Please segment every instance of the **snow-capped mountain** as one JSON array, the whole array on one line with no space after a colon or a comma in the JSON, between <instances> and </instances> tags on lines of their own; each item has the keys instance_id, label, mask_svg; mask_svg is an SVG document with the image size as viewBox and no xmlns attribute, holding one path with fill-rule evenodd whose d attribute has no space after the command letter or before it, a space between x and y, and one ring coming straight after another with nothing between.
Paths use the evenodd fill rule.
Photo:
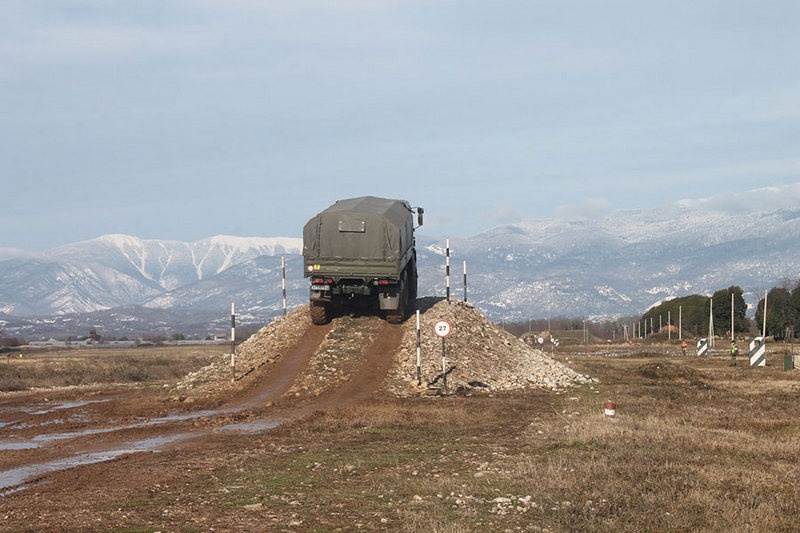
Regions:
<instances>
[{"instance_id":1,"label":"snow-capped mountain","mask_svg":"<svg viewBox=\"0 0 800 533\"><path fill-rule=\"evenodd\" d=\"M768 287L800 278L800 208L774 210L744 215L677 206L648 211L616 211L601 219L533 221L498 227L471 237L450 239L451 298L463 298L463 261L468 267L468 299L495 320L522 320L533 317L561 316L597 318L640 314L658 300L692 294L708 294L735 284L743 288L749 305L754 305ZM83 332L86 324L104 323L109 328L125 329L124 324L201 331L212 326L214 316L223 330L231 301L236 303L242 320L262 324L282 311L282 257L286 266L288 307L306 302L308 285L302 274L301 238L215 237L190 243L140 239L119 234L64 246L40 254L4 249L0 262L0 317L1 328L32 337L43 320L23 320L19 317L51 317L64 327L65 316L73 317L72 326ZM420 296L445 294L445 240L419 235Z\"/></svg>"},{"instance_id":2,"label":"snow-capped mountain","mask_svg":"<svg viewBox=\"0 0 800 533\"><path fill-rule=\"evenodd\" d=\"M550 316L607 317L640 314L655 302L672 297L693 294L709 294L732 285L742 286L749 304L755 304L765 288L800 278L800 209L771 211L743 216L721 212L673 207L651 211L617 211L602 219L566 221L536 221L496 228L471 238L451 240L454 270L459 277L462 259L468 262L468 298L492 317L513 320ZM428 244L426 251L432 255L442 255L441 242ZM444 282L438 279L435 285L438 293L443 292ZM461 279L456 279L456 287L463 292ZM429 259L419 264L430 265Z\"/></svg>"},{"instance_id":3,"label":"snow-capped mountain","mask_svg":"<svg viewBox=\"0 0 800 533\"><path fill-rule=\"evenodd\" d=\"M134 304L141 304L175 289L217 276L234 266L258 257L302 253L302 239L281 237L273 238L217 236L189 243L163 240L147 240L125 235L107 235L95 239L66 245L41 254L23 254L0 262L0 311L10 315L48 315L87 312Z\"/></svg>"}]
</instances>

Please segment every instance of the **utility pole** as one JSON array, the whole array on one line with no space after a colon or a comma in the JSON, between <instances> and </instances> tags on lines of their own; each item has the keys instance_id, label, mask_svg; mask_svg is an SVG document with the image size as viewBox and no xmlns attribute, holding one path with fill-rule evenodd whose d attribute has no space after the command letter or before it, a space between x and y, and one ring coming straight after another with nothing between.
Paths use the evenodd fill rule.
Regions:
<instances>
[{"instance_id":1,"label":"utility pole","mask_svg":"<svg viewBox=\"0 0 800 533\"><path fill-rule=\"evenodd\" d=\"M668 311L668 340L671 340L671 311L672 310Z\"/></svg>"},{"instance_id":2,"label":"utility pole","mask_svg":"<svg viewBox=\"0 0 800 533\"><path fill-rule=\"evenodd\" d=\"M711 298L710 301L709 329L709 337L710 347L715 347L714 333L713 310L713 298Z\"/></svg>"}]
</instances>

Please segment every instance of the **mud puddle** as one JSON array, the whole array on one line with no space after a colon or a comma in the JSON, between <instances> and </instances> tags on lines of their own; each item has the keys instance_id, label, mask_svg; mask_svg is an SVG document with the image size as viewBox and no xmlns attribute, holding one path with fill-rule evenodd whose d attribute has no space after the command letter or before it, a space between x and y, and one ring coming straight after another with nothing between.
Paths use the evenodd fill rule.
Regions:
<instances>
[{"instance_id":1,"label":"mud puddle","mask_svg":"<svg viewBox=\"0 0 800 533\"><path fill-rule=\"evenodd\" d=\"M7 470L0 473L0 497L22 489L21 485L28 483L46 474L81 466L107 461L123 455L140 452L148 452L158 451L167 445L190 438L192 435L188 433L153 437L124 443L121 447L108 450L79 454L71 457L61 458L37 464L31 464Z\"/></svg>"},{"instance_id":2,"label":"mud puddle","mask_svg":"<svg viewBox=\"0 0 800 533\"><path fill-rule=\"evenodd\" d=\"M48 443L70 439L74 439L94 435L112 433L133 429L154 427L171 423L229 414L236 410L232 409L206 410L189 413L181 413L146 419L138 422L101 428L88 428L80 430L57 433L40 434L26 439L12 437L0 440L0 450L23 449L35 448ZM32 427L25 423L25 428ZM51 420L49 424L55 423Z\"/></svg>"},{"instance_id":3,"label":"mud puddle","mask_svg":"<svg viewBox=\"0 0 800 533\"><path fill-rule=\"evenodd\" d=\"M185 442L214 433L234 432L239 433L256 433L273 429L292 418L286 415L278 417L261 419L238 423L232 423L212 429L189 432L173 432L168 434L122 442L106 450L89 452L39 463L25 465L0 472L0 497L23 490L44 475L73 468L108 461L127 454L143 452L160 452L167 446ZM237 411L237 409L227 409L172 415L148 420L141 423L105 428L92 428L79 431L50 435L39 435L27 440L0 442L0 450L22 450L38 448L42 444L64 439L78 438L91 435L121 431L127 429L158 426L174 422L179 422L204 417L217 416Z\"/></svg>"}]
</instances>

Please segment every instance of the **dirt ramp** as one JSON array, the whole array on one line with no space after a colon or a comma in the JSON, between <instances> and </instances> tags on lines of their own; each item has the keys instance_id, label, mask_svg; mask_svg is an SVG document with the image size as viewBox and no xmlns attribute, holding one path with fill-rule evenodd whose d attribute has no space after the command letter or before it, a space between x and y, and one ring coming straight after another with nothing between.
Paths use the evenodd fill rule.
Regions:
<instances>
[{"instance_id":1,"label":"dirt ramp","mask_svg":"<svg viewBox=\"0 0 800 533\"><path fill-rule=\"evenodd\" d=\"M321 401L339 403L366 399L382 386L394 362L404 330L403 326L390 324L380 318L372 316L353 317L345 316L335 320L330 331L312 358L305 374L299 377L289 393L297 397L315 398Z\"/></svg>"},{"instance_id":2,"label":"dirt ramp","mask_svg":"<svg viewBox=\"0 0 800 533\"><path fill-rule=\"evenodd\" d=\"M383 323L380 332L369 344L364 347L359 363L348 380L342 383L340 387L330 395L331 402L338 404L367 401L382 387L392 367L403 336L404 328L400 325Z\"/></svg>"},{"instance_id":3,"label":"dirt ramp","mask_svg":"<svg viewBox=\"0 0 800 533\"><path fill-rule=\"evenodd\" d=\"M308 307L304 306L289 312L286 316L278 318L236 347L236 370L232 372L229 353L221 353L217 360L196 372L190 374L174 386L174 397L179 398L187 403L233 399L240 401L257 398L261 395L264 400L265 389L270 389L270 382L275 381L278 388L289 389L297 374L305 371L302 362L307 363L329 331L330 325L312 328L308 316ZM286 384L287 371L292 373L292 380Z\"/></svg>"},{"instance_id":4,"label":"dirt ramp","mask_svg":"<svg viewBox=\"0 0 800 533\"><path fill-rule=\"evenodd\" d=\"M309 327L299 338L296 343L274 359L263 359L270 362L268 367L254 376L253 382L242 396L233 402L234 406L242 408L258 408L280 400L303 374L308 372L309 363L332 328L331 324L326 325ZM256 364L255 368L261 369L264 365Z\"/></svg>"},{"instance_id":5,"label":"dirt ramp","mask_svg":"<svg viewBox=\"0 0 800 533\"><path fill-rule=\"evenodd\" d=\"M237 379L231 382L230 356L221 355L219 360L181 381L175 389L187 402L222 400L228 405L251 408L257 408L273 402L298 403L342 402L366 399L382 386L394 363L405 328L401 325L393 325L376 316L345 316L337 318L327 325L312 325L309 319L307 305L266 326L237 348Z\"/></svg>"}]
</instances>

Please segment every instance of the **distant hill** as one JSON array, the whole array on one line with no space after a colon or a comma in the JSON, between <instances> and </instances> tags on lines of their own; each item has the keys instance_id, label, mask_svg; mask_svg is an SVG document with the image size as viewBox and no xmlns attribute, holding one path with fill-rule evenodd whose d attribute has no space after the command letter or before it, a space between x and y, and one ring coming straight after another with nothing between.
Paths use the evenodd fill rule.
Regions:
<instances>
[{"instance_id":1,"label":"distant hill","mask_svg":"<svg viewBox=\"0 0 800 533\"><path fill-rule=\"evenodd\" d=\"M451 240L455 268L467 259L469 280L468 298L492 318L510 320L552 316L608 317L640 314L655 303L667 298L697 293L710 295L716 290L739 284L744 289L746 301L753 306L763 294L763 290L781 282L800 279L800 209L784 209L742 216L714 211L671 207L658 210L617 211L601 219L569 221L537 221L499 227L469 238ZM426 242L428 256L419 261L425 268L423 279L439 294L443 293L444 283L441 275L434 272L436 261L433 257L442 255L442 242Z\"/></svg>"},{"instance_id":2,"label":"distant hill","mask_svg":"<svg viewBox=\"0 0 800 533\"><path fill-rule=\"evenodd\" d=\"M741 216L715 211L673 206L656 210L615 211L600 219L534 221L497 227L475 236L451 238L451 297L463 299L463 261L468 262L468 299L494 320L523 320L531 317L564 316L595 318L640 314L659 300L696 293L707 294L734 284L743 287L748 304L754 304L766 288L800 276L800 209L780 209ZM110 235L37 253L3 248L0 257L0 326L12 334L31 337L69 331L86 334L88 325L104 327L106 334L118 336L138 331L225 332L231 302L236 302L243 323L263 323L282 311L281 258L286 260L288 305L293 308L307 301L308 285L302 274L302 239L218 236L190 243L143 239L122 235ZM445 295L445 239L418 236L420 295Z\"/></svg>"},{"instance_id":3,"label":"distant hill","mask_svg":"<svg viewBox=\"0 0 800 533\"><path fill-rule=\"evenodd\" d=\"M296 255L302 252L302 239L217 236L190 243L160 240L145 240L125 235L107 235L91 240L65 245L40 254L23 253L0 262L0 311L10 315L23 316L89 312L121 306L143 304L176 289L214 278L239 265L262 256Z\"/></svg>"}]
</instances>

